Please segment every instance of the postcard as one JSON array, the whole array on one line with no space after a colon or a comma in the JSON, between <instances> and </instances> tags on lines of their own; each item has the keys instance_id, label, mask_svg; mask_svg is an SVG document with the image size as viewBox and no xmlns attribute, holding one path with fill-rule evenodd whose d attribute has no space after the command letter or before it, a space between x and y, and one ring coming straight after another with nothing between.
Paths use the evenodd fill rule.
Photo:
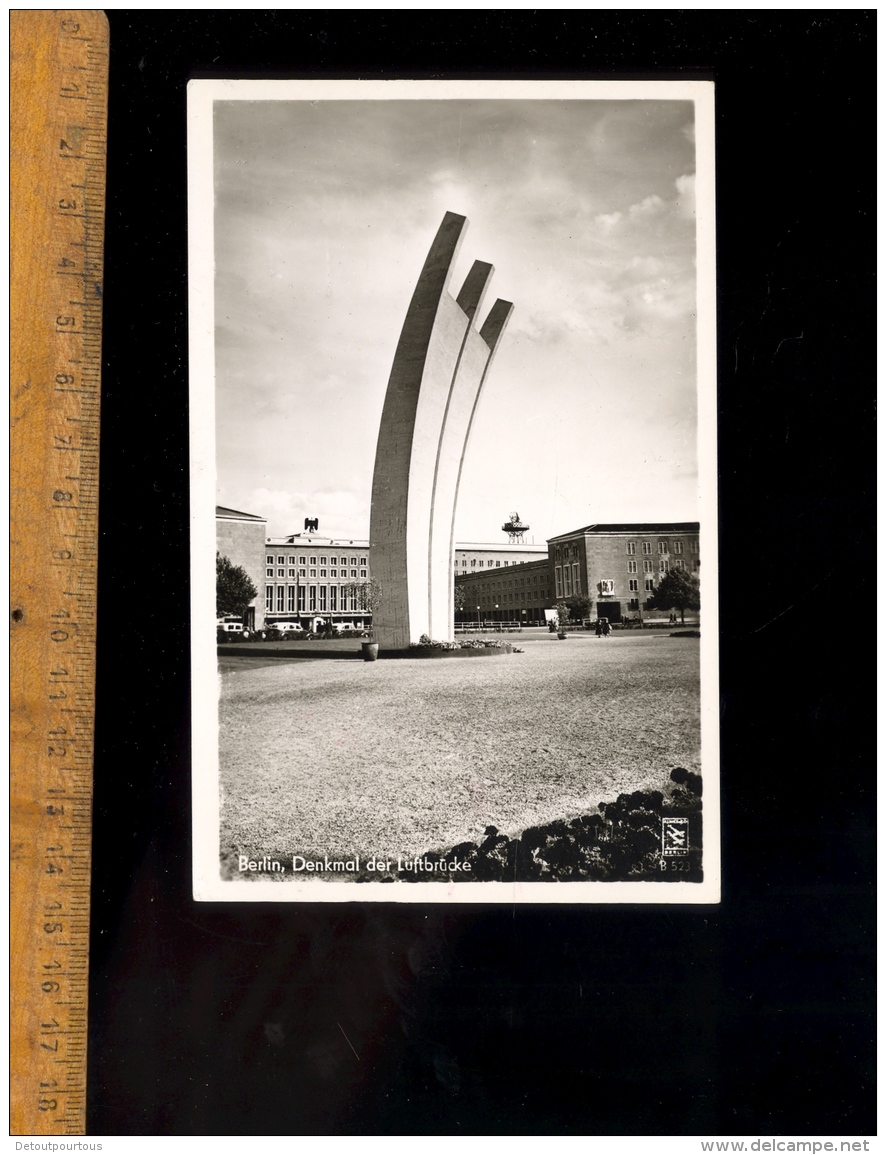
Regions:
<instances>
[{"instance_id":1,"label":"postcard","mask_svg":"<svg viewBox=\"0 0 886 1155\"><path fill-rule=\"evenodd\" d=\"M204 80L189 84L189 202L193 883L196 900L257 902L568 903L715 903L720 893L718 728L714 92L711 82L310 81Z\"/></svg>"}]
</instances>

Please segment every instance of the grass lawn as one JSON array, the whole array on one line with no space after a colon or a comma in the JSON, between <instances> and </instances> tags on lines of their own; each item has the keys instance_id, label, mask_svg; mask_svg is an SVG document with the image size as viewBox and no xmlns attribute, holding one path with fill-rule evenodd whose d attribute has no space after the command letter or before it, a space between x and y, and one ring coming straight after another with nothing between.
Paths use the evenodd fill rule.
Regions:
<instances>
[{"instance_id":1,"label":"grass lawn","mask_svg":"<svg viewBox=\"0 0 886 1155\"><path fill-rule=\"evenodd\" d=\"M579 634L561 642L551 635L514 640L525 652L480 660L408 659L362 663L337 654L322 662L230 657L222 661L220 717L223 852L280 858L413 855L480 838L489 823L511 836L532 825L583 814L629 790L663 789L673 766L699 771L699 640L627 633L604 639Z\"/></svg>"}]
</instances>

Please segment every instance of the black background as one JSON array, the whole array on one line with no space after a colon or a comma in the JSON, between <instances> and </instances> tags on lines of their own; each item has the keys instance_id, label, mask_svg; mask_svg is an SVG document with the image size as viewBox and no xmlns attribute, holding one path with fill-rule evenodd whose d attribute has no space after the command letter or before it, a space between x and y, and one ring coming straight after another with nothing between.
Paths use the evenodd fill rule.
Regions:
<instances>
[{"instance_id":1,"label":"black background","mask_svg":"<svg viewBox=\"0 0 886 1155\"><path fill-rule=\"evenodd\" d=\"M531 12L138 11L112 11L102 450L100 606L88 1129L94 1134L871 1134L875 1131L873 1072L873 520L874 12ZM719 907L477 908L193 904L190 897L186 195L185 82L196 76L697 78L717 81L723 900Z\"/></svg>"}]
</instances>

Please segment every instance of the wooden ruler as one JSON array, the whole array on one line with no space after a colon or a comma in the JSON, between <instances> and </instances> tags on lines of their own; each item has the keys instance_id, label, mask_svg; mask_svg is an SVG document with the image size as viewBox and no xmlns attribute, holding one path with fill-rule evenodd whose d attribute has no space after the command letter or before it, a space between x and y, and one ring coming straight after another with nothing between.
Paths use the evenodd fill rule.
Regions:
<instances>
[{"instance_id":1,"label":"wooden ruler","mask_svg":"<svg viewBox=\"0 0 886 1155\"><path fill-rule=\"evenodd\" d=\"M88 950L97 571L99 405L108 53L108 22L101 11L15 10L11 12L11 688L11 1105L10 1132L16 1135L85 1134Z\"/></svg>"}]
</instances>

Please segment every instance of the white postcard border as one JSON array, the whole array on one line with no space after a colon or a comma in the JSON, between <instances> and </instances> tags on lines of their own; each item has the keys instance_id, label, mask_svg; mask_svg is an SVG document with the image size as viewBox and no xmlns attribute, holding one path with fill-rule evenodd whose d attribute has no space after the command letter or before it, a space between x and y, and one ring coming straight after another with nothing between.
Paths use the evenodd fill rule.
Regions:
<instances>
[{"instance_id":1,"label":"white postcard border","mask_svg":"<svg viewBox=\"0 0 886 1155\"><path fill-rule=\"evenodd\" d=\"M559 904L709 904L721 901L717 575L716 312L714 124L714 85L706 81L355 81L191 80L188 90L190 459L193 877L194 898L199 901L280 902L446 903L456 905L536 903ZM255 879L251 881L222 880L219 867L220 809L218 695L220 682L215 645L215 427L213 106L216 100L324 100L506 99L661 100L693 101L696 119L696 187L698 443L701 535L701 578L705 623L701 639L701 758L704 775L704 882L574 882L368 883Z\"/></svg>"}]
</instances>

